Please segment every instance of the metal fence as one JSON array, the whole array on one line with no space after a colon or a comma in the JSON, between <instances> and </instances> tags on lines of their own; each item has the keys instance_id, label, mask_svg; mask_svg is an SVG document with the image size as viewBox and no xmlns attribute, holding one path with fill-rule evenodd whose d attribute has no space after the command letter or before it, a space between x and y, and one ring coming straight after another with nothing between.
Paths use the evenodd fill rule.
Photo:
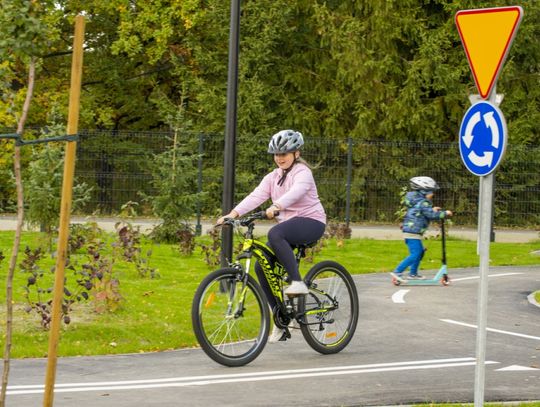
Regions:
<instances>
[{"instance_id":1,"label":"metal fence","mask_svg":"<svg viewBox=\"0 0 540 407\"><path fill-rule=\"evenodd\" d=\"M400 196L410 177L420 175L432 176L442 188L435 196L434 205L453 210L456 214L454 221L458 224L476 224L477 218L479 179L466 170L460 158L458 143L370 142L366 141L318 139L308 138L303 157L317 167L314 171L320 197L330 218L342 222L395 222L400 208ZM119 212L121 206L129 201L141 202L141 193L152 194L152 175L145 164L156 154L160 154L171 147L174 134L170 132L132 132L82 131L78 145L76 174L77 180L93 187L92 198L84 210L88 213L112 214ZM497 172L494 196L494 224L501 226L536 226L540 224L540 149L509 144L506 156ZM175 136L186 150L199 155L197 188L206 193L199 206L202 215L214 217L220 212L222 192L223 156L223 135L215 135L183 133ZM237 141L237 153L235 203L247 194L273 166L272 157L266 154L267 138L240 134ZM142 205L142 212L150 209Z\"/></svg>"}]
</instances>

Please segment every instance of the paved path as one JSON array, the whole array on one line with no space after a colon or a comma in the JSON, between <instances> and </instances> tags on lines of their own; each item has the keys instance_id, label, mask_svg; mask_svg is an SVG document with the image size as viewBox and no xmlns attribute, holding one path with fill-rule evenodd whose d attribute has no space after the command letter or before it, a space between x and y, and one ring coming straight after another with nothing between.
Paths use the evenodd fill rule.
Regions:
<instances>
[{"instance_id":1,"label":"paved path","mask_svg":"<svg viewBox=\"0 0 540 407\"><path fill-rule=\"evenodd\" d=\"M397 225L356 225L351 225L352 233L352 237L357 238L368 238L380 240L398 240L402 239L401 231ZM495 241L509 243L523 243L540 240L540 231L536 230L514 229L497 229L495 232ZM71 219L73 223L84 223L90 221L97 222L99 227L108 231L115 231L114 227L120 218L94 217L85 217L75 216ZM477 240L477 231L476 229L453 226L448 228L450 236L467 240ZM134 225L140 226L142 231L153 229L157 222L155 219L136 218L131 221ZM5 216L0 216L0 230L14 230L16 226L16 220L14 216ZM259 232L266 232L273 224L269 222L259 222L257 228ZM201 224L202 232L205 233L212 227L211 223L206 221ZM427 233L436 233L433 229Z\"/></svg>"},{"instance_id":2,"label":"paved path","mask_svg":"<svg viewBox=\"0 0 540 407\"><path fill-rule=\"evenodd\" d=\"M227 368L213 362L199 348L157 353L109 356L60 358L58 364L55 407L126 407L229 406L233 407L272 406L346 406L391 405L436 402L472 402L474 394L476 300L478 287L478 268L449 270L452 281L449 287L394 287L386 274L355 275L360 301L360 318L355 337L345 350L335 355L321 355L309 348L298 331L294 331L292 340L267 346L259 358L243 368ZM534 267L499 267L490 269L485 401L540 400L540 307L527 301L527 294L540 287L540 266ZM41 405L46 360L42 359L13 360L6 407L33 407Z\"/></svg>"}]
</instances>

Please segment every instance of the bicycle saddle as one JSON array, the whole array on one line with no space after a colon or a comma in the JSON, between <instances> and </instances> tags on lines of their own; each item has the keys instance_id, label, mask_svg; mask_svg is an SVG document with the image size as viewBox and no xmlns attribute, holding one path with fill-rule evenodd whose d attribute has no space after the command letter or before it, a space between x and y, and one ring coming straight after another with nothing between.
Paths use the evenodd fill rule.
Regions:
<instances>
[{"instance_id":1,"label":"bicycle saddle","mask_svg":"<svg viewBox=\"0 0 540 407\"><path fill-rule=\"evenodd\" d=\"M305 249L313 247L318 243L318 240L316 240L316 241L304 244L291 244L291 247L294 249Z\"/></svg>"}]
</instances>

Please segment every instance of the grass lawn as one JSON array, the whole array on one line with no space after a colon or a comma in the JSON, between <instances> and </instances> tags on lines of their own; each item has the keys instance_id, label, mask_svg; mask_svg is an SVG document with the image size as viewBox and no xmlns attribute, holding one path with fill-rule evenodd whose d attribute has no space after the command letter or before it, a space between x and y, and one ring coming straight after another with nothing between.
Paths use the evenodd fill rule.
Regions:
<instances>
[{"instance_id":1,"label":"grass lawn","mask_svg":"<svg viewBox=\"0 0 540 407\"><path fill-rule=\"evenodd\" d=\"M114 274L120 281L119 287L123 300L119 309L113 312L99 314L95 312L91 301L75 305L70 325L63 325L58 353L63 356L148 352L197 346L191 327L191 303L196 286L210 270L204 261L202 251L198 246L192 256L182 256L175 245L153 245L150 266L158 268L159 278L140 277L133 264L120 261L115 262ZM340 262L353 274L391 271L407 252L406 247L402 241L387 241L364 239L350 239L341 246L336 240L329 240L321 252L316 255L315 262L330 259ZM48 332L40 327L38 315L24 312L24 289L28 275L17 270L14 281L14 331L12 357L46 357L48 345ZM529 254L537 248L539 244L493 243L491 247L491 266L540 264L540 258ZM448 267L477 267L476 242L451 239L447 243ZM0 232L0 249L6 257L0 265L0 299L0 330L5 333L5 291L6 275L14 232ZM424 270L439 269L441 256L440 241L428 239L425 243L428 250L422 264ZM21 252L27 244L34 248L44 243L44 236L36 232L26 232L23 237ZM53 273L48 271L55 261L50 257L42 264L47 278L52 281ZM74 278L70 271L66 269L67 287L73 287ZM303 274L313 265L305 262L302 267ZM0 344L3 349L5 337L1 335ZM22 252L18 261L22 261Z\"/></svg>"}]
</instances>

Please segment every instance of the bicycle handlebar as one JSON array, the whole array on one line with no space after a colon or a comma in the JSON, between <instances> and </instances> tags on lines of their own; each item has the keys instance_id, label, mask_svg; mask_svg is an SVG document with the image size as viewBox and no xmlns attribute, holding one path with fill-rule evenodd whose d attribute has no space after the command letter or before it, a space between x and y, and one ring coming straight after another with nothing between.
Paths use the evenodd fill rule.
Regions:
<instances>
[{"instance_id":1,"label":"bicycle handlebar","mask_svg":"<svg viewBox=\"0 0 540 407\"><path fill-rule=\"evenodd\" d=\"M262 220L267 219L266 212L264 211L261 211L254 213L242 219L237 220L241 226L248 226L254 222L256 220Z\"/></svg>"},{"instance_id":2,"label":"bicycle handlebar","mask_svg":"<svg viewBox=\"0 0 540 407\"><path fill-rule=\"evenodd\" d=\"M233 227L241 226L245 227L249 226L255 222L253 221L260 220L264 220L268 219L265 211L259 211L245 217L237 219L231 218L225 218L221 225L215 225L215 227L226 225L235 226ZM279 215L279 211L275 211L275 216Z\"/></svg>"}]
</instances>

